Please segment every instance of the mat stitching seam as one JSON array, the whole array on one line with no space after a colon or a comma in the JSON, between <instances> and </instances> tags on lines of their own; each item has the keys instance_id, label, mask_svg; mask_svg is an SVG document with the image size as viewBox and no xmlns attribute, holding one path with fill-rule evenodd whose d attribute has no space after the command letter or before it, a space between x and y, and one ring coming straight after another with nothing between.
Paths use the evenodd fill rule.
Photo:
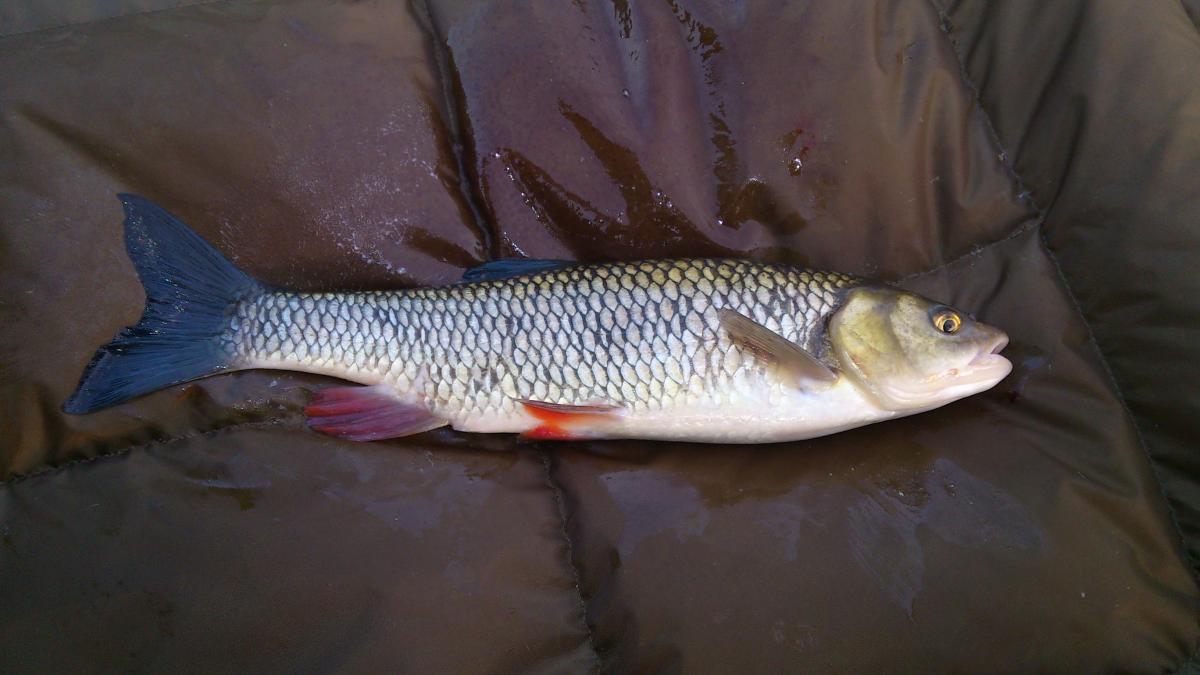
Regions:
<instances>
[{"instance_id":1,"label":"mat stitching seam","mask_svg":"<svg viewBox=\"0 0 1200 675\"><path fill-rule=\"evenodd\" d=\"M1130 407L1114 371L1087 317L1045 235L1045 230L1042 226L1039 230L1039 241L1045 254L1053 266L1064 293L1071 304L1084 328L1089 341L1130 424L1133 429L1139 445L1148 462L1151 474L1163 498L1168 517L1175 530L1183 557L1194 579L1200 583L1200 567L1188 552L1182 529L1165 485L1158 474L1158 470L1137 418ZM985 122L993 142L1003 158L1008 156L985 108L977 88L966 70L966 65L950 37L949 16L934 0L928 0L939 17L941 31L947 39L959 65L964 84L973 95L976 105ZM1011 173L1018 186L1041 215L1041 222L1045 221L1046 215L1032 198L1032 193L1025 190L1024 184L1014 168L1002 162ZM1195 662L1200 652L1199 646L1193 653L1193 657L1186 663Z\"/></svg>"},{"instance_id":2,"label":"mat stitching seam","mask_svg":"<svg viewBox=\"0 0 1200 675\"><path fill-rule=\"evenodd\" d=\"M483 195L483 186L476 181L467 161L469 154L474 154L473 138L471 148L467 148L460 106L465 110L466 100L456 100L456 95L461 94L461 86L456 85L456 78L451 77L452 61L445 41L439 38L435 20L426 0L411 0L409 5L432 48L439 88L442 92L445 106L446 126L450 140L450 151L455 163L458 193L470 213L472 224L481 238L481 244L488 258L494 258L496 245L500 237L487 217L486 201Z\"/></svg>"},{"instance_id":3,"label":"mat stitching seam","mask_svg":"<svg viewBox=\"0 0 1200 675\"><path fill-rule=\"evenodd\" d=\"M983 107L979 92L966 70L966 65L959 55L950 33L949 17L946 11L933 0L927 0L938 18L938 29L946 39L958 65L960 78L971 98L978 115L993 146L997 152L999 163L1017 191L1017 199L1032 211L1025 223L1015 227L1006 234L990 242L974 247L967 252L927 270L908 274L896 280L898 283L929 274L956 264L962 261L979 255L997 245L1014 239L1043 224L1046 217L1046 210L1041 207L1033 197L1033 193L1016 170L1012 158L1004 147L988 113Z\"/></svg>"},{"instance_id":4,"label":"mat stitching seam","mask_svg":"<svg viewBox=\"0 0 1200 675\"><path fill-rule=\"evenodd\" d=\"M1126 417L1129 421L1139 445L1147 460L1154 481L1164 502L1168 517L1179 539L1180 549L1194 580L1200 582L1197 564L1188 551L1182 530L1164 483L1159 475L1157 467L1136 417L1131 410L1108 360L1100 345L1079 301L1073 291L1057 258L1052 251L1043 231L1039 233L1039 242L1045 254L1054 268L1063 292L1079 317L1091 345ZM1200 654L1200 642L1194 647L1192 655L1183 665L1195 662Z\"/></svg>"},{"instance_id":5,"label":"mat stitching seam","mask_svg":"<svg viewBox=\"0 0 1200 675\"><path fill-rule=\"evenodd\" d=\"M1179 3L1183 10L1185 15L1186 15L1196 31L1200 34L1200 14L1194 15L1183 0L1179 0Z\"/></svg>"},{"instance_id":6,"label":"mat stitching seam","mask_svg":"<svg viewBox=\"0 0 1200 675\"><path fill-rule=\"evenodd\" d=\"M1016 238L1040 226L1045 217L1037 214L1031 214L1025 223L1012 229L1006 234L995 240L974 247L970 250L950 260L927 269L911 273L895 279L893 283L902 283L909 280L927 275L955 265L965 260L978 256L992 248Z\"/></svg>"},{"instance_id":7,"label":"mat stitching seam","mask_svg":"<svg viewBox=\"0 0 1200 675\"><path fill-rule=\"evenodd\" d=\"M466 138L464 122L459 117L459 110L465 110L466 100L456 100L456 96L463 96L463 91L450 76L450 55L445 41L439 38L433 16L426 0L415 0L409 4L413 10L421 12L420 20L433 47L438 68L439 83L445 97L452 149L459 172L459 186L475 220L475 224L484 237L483 244L489 256L493 256L497 236L493 236L492 227L483 217L485 204L477 203L477 196L482 194L482 188L467 167L466 142L475 140ZM602 669L601 659L595 645L594 632L588 620L588 609L582 590L582 571L576 563L573 544L568 527L565 491L553 478L549 453L540 451L547 486L551 491L560 521L560 532L565 550L566 562L576 594L580 615L580 621L585 631L587 643L597 671Z\"/></svg>"},{"instance_id":8,"label":"mat stitching seam","mask_svg":"<svg viewBox=\"0 0 1200 675\"><path fill-rule=\"evenodd\" d=\"M580 615L580 620L586 632L586 639L589 649L592 654L597 673L603 670L599 653L596 647L594 631L588 619L588 611L582 588L582 578L580 569L575 560L575 547L568 528L568 516L564 489L552 476L552 459L549 452L545 450L538 451L543 466L546 483L553 493L560 524L560 534L562 538L568 567L571 571L571 578L576 594Z\"/></svg>"},{"instance_id":9,"label":"mat stitching seam","mask_svg":"<svg viewBox=\"0 0 1200 675\"><path fill-rule=\"evenodd\" d=\"M140 16L178 11L190 8L204 6L220 4L231 0L199 0L188 4L128 13L75 22L70 22L19 32L0 35L0 41L12 37L33 35L44 32L67 28L84 26Z\"/></svg>"},{"instance_id":10,"label":"mat stitching seam","mask_svg":"<svg viewBox=\"0 0 1200 675\"><path fill-rule=\"evenodd\" d=\"M209 437L225 432L246 428L259 427L264 429L281 426L295 418L290 415L274 419L240 422L165 438L154 439L143 443L134 444L108 452L103 452L93 456L66 461L58 464L43 466L30 473L18 474L4 480L0 480L0 490L32 479L62 473L81 465L88 465L126 455L139 450L156 447L164 447L181 441Z\"/></svg>"}]
</instances>

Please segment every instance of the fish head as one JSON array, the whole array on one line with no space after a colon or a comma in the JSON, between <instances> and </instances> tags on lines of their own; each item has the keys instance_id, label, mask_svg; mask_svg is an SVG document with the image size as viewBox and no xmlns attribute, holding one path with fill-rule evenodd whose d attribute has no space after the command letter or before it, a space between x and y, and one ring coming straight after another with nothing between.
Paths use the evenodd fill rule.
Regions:
<instances>
[{"instance_id":1,"label":"fish head","mask_svg":"<svg viewBox=\"0 0 1200 675\"><path fill-rule=\"evenodd\" d=\"M911 413L931 409L990 388L1003 379L1012 370L1012 363L998 353L1008 344L1008 336L999 329L979 322L965 313L915 294L885 286L862 286L849 291L840 307L829 319L828 336L841 370L856 384L870 394L883 408L898 412Z\"/></svg>"}]
</instances>

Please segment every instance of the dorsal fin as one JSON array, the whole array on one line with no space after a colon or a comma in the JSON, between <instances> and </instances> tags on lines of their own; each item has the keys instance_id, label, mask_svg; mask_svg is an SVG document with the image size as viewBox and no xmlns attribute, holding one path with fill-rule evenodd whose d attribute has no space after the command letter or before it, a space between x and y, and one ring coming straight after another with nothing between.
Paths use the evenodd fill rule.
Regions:
<instances>
[{"instance_id":1,"label":"dorsal fin","mask_svg":"<svg viewBox=\"0 0 1200 675\"><path fill-rule=\"evenodd\" d=\"M489 281L527 275L539 272L567 267L579 264L575 261L548 259L510 258L490 261L466 270L462 277L462 282L468 283L472 282Z\"/></svg>"},{"instance_id":2,"label":"dorsal fin","mask_svg":"<svg viewBox=\"0 0 1200 675\"><path fill-rule=\"evenodd\" d=\"M786 339L750 318L726 307L719 312L721 325L727 332L734 343L758 359L779 371L781 375L793 381L799 388L807 389L829 385L837 379L837 374L799 345Z\"/></svg>"}]
</instances>

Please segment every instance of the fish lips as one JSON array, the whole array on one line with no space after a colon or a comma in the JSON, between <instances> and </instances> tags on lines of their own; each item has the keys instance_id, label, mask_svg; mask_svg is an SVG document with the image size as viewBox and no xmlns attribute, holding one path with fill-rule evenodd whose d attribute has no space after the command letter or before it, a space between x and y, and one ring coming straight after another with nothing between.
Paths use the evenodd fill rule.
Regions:
<instances>
[{"instance_id":1,"label":"fish lips","mask_svg":"<svg viewBox=\"0 0 1200 675\"><path fill-rule=\"evenodd\" d=\"M1000 333L994 341L986 346L969 362L965 368L959 370L959 376L975 381L992 380L994 385L1005 377L1012 371L1012 363L999 353L1010 343L1007 335Z\"/></svg>"}]
</instances>

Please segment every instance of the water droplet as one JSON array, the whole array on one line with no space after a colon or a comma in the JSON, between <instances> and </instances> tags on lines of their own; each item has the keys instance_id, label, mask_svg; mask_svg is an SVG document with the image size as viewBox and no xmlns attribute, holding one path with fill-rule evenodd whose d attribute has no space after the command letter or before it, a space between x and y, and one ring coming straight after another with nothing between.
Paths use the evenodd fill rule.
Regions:
<instances>
[{"instance_id":1,"label":"water droplet","mask_svg":"<svg viewBox=\"0 0 1200 675\"><path fill-rule=\"evenodd\" d=\"M492 154L493 157L497 159L499 159L501 156L500 152L496 151L495 150Z\"/></svg>"},{"instance_id":2,"label":"water droplet","mask_svg":"<svg viewBox=\"0 0 1200 675\"><path fill-rule=\"evenodd\" d=\"M621 91L623 97L628 98L630 97L630 93L628 89L622 89L622 93Z\"/></svg>"},{"instance_id":3,"label":"water droplet","mask_svg":"<svg viewBox=\"0 0 1200 675\"><path fill-rule=\"evenodd\" d=\"M715 222L717 226L724 226L726 221L722 218L717 218Z\"/></svg>"},{"instance_id":4,"label":"water droplet","mask_svg":"<svg viewBox=\"0 0 1200 675\"><path fill-rule=\"evenodd\" d=\"M797 157L792 159L788 166L788 170L791 175L795 176L800 174L803 168L803 163L801 157Z\"/></svg>"}]
</instances>

